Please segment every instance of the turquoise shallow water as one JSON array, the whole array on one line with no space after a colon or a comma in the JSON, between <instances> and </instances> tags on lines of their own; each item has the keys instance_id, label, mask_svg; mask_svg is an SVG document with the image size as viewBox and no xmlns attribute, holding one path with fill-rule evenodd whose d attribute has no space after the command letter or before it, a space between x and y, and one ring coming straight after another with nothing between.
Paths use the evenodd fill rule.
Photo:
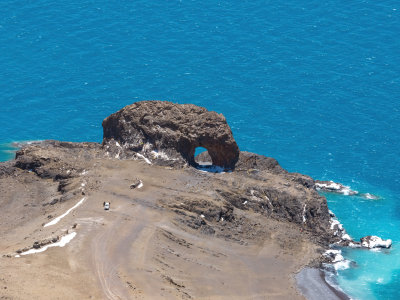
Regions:
<instances>
[{"instance_id":1,"label":"turquoise shallow water","mask_svg":"<svg viewBox=\"0 0 400 300\"><path fill-rule=\"evenodd\" d=\"M183 103L194 103L222 113L226 116L241 149L275 157L287 170L302 172L319 179L339 181L360 191L380 195L380 201L369 201L355 197L328 196L329 206L336 213L351 235L357 238L371 233L394 240L393 249L387 253L375 253L353 250L345 254L358 262L358 267L343 271L338 275L341 287L359 299L400 299L399 219L400 163L400 103L400 38L400 7L397 1L284 1L170 1L166 2L85 0L75 1L16 1L4 0L0 12L0 144L0 160L12 157L8 143L15 141L54 139L74 141L102 141L101 122L106 116L135 101L147 99L163 99Z\"/></svg>"}]
</instances>

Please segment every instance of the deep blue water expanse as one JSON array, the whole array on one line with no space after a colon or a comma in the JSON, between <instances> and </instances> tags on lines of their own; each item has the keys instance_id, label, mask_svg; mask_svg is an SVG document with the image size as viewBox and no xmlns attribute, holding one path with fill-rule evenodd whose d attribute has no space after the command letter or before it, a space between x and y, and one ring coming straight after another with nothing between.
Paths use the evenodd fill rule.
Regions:
<instances>
[{"instance_id":1,"label":"deep blue water expanse","mask_svg":"<svg viewBox=\"0 0 400 300\"><path fill-rule=\"evenodd\" d=\"M400 143L400 5L398 1L318 1L314 0L262 1L135 1L84 0L58 1L43 0L29 1L3 0L0 12L0 157L3 161L13 156L8 143L15 141L51 139L74 141L102 141L101 122L105 117L126 105L139 100L161 99L182 103L193 103L225 114L241 149L275 157L286 169L311 175L315 178L339 181L361 191L381 195L381 200L373 201L355 197L328 196L329 205L354 238L374 233L394 240L393 249L387 253L374 253L366 251L348 251L347 257L357 261L358 267L340 272L339 281L344 290L361 299L400 299L400 159L399 155Z\"/></svg>"}]
</instances>

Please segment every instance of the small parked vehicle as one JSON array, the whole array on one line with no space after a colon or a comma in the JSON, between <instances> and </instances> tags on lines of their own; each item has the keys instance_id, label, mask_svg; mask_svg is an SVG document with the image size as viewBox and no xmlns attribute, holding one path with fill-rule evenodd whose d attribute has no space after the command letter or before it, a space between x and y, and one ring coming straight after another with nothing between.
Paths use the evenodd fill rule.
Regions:
<instances>
[{"instance_id":1,"label":"small parked vehicle","mask_svg":"<svg viewBox=\"0 0 400 300\"><path fill-rule=\"evenodd\" d=\"M104 210L109 210L110 208L110 202L104 202L103 204Z\"/></svg>"}]
</instances>

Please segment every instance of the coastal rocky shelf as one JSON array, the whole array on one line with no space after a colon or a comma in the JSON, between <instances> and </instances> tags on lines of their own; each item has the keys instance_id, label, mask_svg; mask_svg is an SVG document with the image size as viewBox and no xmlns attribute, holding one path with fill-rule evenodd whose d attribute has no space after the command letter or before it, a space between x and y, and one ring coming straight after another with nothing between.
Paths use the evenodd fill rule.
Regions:
<instances>
[{"instance_id":1,"label":"coastal rocky shelf","mask_svg":"<svg viewBox=\"0 0 400 300\"><path fill-rule=\"evenodd\" d=\"M341 260L336 250L328 250L331 245L366 247L390 247L391 241L385 241L373 236L363 238L360 243L353 241L328 207L326 200L318 191L341 192L351 195L356 193L336 183L316 181L308 176L284 170L275 159L239 150L224 116L190 104L181 105L163 101L142 101L130 105L111 115L103 121L104 138L102 143L74 143L48 140L23 146L16 154L15 160L0 164L0 189L1 195L0 230L2 238L0 243L2 272L0 279L6 299L15 297L24 299L39 298L52 290L55 284L62 298L80 299L87 298L131 299L142 298L208 298L216 295L220 298L250 298L254 296L275 299L302 299L297 290L292 275L306 265L318 268L323 263L336 263ZM25 252L47 246L45 253L32 254L16 257ZM55 247L66 234L74 234L60 247ZM195 158L196 147L203 147L208 150ZM109 202L110 209L106 211L102 205Z\"/></svg>"}]
</instances>

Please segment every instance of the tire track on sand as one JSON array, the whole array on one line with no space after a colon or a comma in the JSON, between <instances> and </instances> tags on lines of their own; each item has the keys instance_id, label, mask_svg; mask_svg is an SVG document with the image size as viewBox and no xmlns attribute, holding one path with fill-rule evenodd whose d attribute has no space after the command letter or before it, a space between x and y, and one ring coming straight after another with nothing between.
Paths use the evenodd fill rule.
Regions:
<instances>
[{"instance_id":1,"label":"tire track on sand","mask_svg":"<svg viewBox=\"0 0 400 300\"><path fill-rule=\"evenodd\" d=\"M114 227L121 224L122 222L121 218L120 218L114 222L112 227L108 229L104 230L97 235L93 241L92 246L93 254L93 261L95 268L96 274L99 281L102 289L107 299L114 300L127 299L124 291L125 287L120 285L122 284L118 279L116 264L117 263L110 254L111 254L112 242L113 235L115 235L114 231Z\"/></svg>"},{"instance_id":2,"label":"tire track on sand","mask_svg":"<svg viewBox=\"0 0 400 300\"><path fill-rule=\"evenodd\" d=\"M112 221L106 225L101 230L94 238L92 242L92 248L93 256L92 261L96 275L106 298L111 300L130 299L132 296L126 284L120 278L118 272L122 266L126 265L132 246L138 238L148 223L147 212L149 210L138 204L129 214L119 212L115 212L112 217Z\"/></svg>"}]
</instances>

